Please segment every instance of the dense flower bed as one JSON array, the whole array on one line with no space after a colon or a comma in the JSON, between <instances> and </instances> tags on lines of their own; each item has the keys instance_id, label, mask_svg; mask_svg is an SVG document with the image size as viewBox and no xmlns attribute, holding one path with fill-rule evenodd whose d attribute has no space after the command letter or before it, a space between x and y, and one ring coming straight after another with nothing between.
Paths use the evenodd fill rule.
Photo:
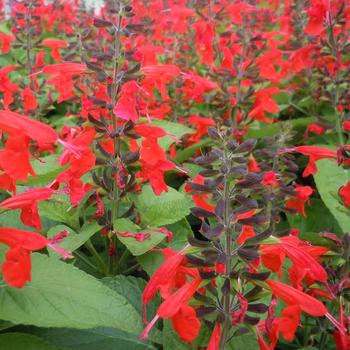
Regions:
<instances>
[{"instance_id":1,"label":"dense flower bed","mask_svg":"<svg viewBox=\"0 0 350 350\"><path fill-rule=\"evenodd\" d=\"M0 47L0 267L0 349L90 350L95 349L205 349L209 350L238 349L350 349L350 301L349 296L350 220L350 110L350 1L346 0L245 0L106 0L98 14L79 1L24 0L13 3L9 18L5 17L1 0Z\"/></svg>"}]
</instances>

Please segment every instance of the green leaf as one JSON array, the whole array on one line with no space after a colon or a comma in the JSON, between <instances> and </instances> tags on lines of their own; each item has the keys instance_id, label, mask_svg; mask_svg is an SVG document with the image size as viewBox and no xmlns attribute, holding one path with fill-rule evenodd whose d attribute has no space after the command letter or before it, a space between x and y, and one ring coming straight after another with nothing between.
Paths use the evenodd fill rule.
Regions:
<instances>
[{"instance_id":1,"label":"green leaf","mask_svg":"<svg viewBox=\"0 0 350 350\"><path fill-rule=\"evenodd\" d=\"M338 190L350 180L350 171L338 166L335 161L328 159L321 159L317 163L318 172L314 176L318 191L324 203L337 221L343 232L348 232L350 225L350 210L341 203L341 199L338 195Z\"/></svg>"},{"instance_id":2,"label":"green leaf","mask_svg":"<svg viewBox=\"0 0 350 350\"><path fill-rule=\"evenodd\" d=\"M247 135L249 138L253 138L270 137L275 135L279 133L283 129L284 129L290 125L290 127L298 131L303 132L308 125L316 120L315 117L306 117L302 118L293 119L288 121L277 122L279 123L268 124L261 122L254 122L250 127Z\"/></svg>"},{"instance_id":3,"label":"green leaf","mask_svg":"<svg viewBox=\"0 0 350 350\"><path fill-rule=\"evenodd\" d=\"M9 210L11 211L7 211L0 214L0 227L8 227L20 229L28 231L34 231L36 230L32 227L27 226L23 224L20 218L20 210Z\"/></svg>"},{"instance_id":4,"label":"green leaf","mask_svg":"<svg viewBox=\"0 0 350 350\"><path fill-rule=\"evenodd\" d=\"M50 155L45 157L40 158L40 160L34 159L30 162L34 170L37 175L36 177L30 177L26 185L31 186L46 186L56 178L58 174L59 174L69 167L60 165L57 161L57 155Z\"/></svg>"},{"instance_id":5,"label":"green leaf","mask_svg":"<svg viewBox=\"0 0 350 350\"><path fill-rule=\"evenodd\" d=\"M102 228L97 222L89 223L87 221L79 231L79 233L77 233L69 227L64 225L58 225L51 228L46 235L50 238L63 231L68 231L68 236L60 243L57 245L68 251L73 252L80 247L86 242L97 232ZM60 255L56 252L52 250L49 250L49 254L53 256L59 257Z\"/></svg>"},{"instance_id":6,"label":"green leaf","mask_svg":"<svg viewBox=\"0 0 350 350\"><path fill-rule=\"evenodd\" d=\"M96 328L98 329L84 330L62 329L34 329L30 331L46 341L60 347L60 349L69 350L125 350L129 349L136 350L157 350L149 341L141 341L138 336L110 328ZM133 331L132 325L129 331ZM18 348L18 350L22 350L22 348ZM42 350L40 349L32 349L35 350ZM47 350L51 350L49 347Z\"/></svg>"},{"instance_id":7,"label":"green leaf","mask_svg":"<svg viewBox=\"0 0 350 350\"><path fill-rule=\"evenodd\" d=\"M165 120L161 120L155 119L154 121L153 119L153 124L160 127L166 132L169 134L174 136L179 139L184 135L187 134L195 133L195 130L192 129L182 124L178 123L170 122ZM160 139L159 140L159 144L162 148L167 149L175 142L174 138L173 138L166 136Z\"/></svg>"},{"instance_id":8,"label":"green leaf","mask_svg":"<svg viewBox=\"0 0 350 350\"><path fill-rule=\"evenodd\" d=\"M3 334L0 334L0 338L1 350L64 350L58 347L35 336L29 334L17 333L7 333Z\"/></svg>"},{"instance_id":9,"label":"green leaf","mask_svg":"<svg viewBox=\"0 0 350 350\"><path fill-rule=\"evenodd\" d=\"M150 186L144 186L141 194L135 197L135 204L141 215L142 223L147 226L156 227L162 226L174 223L184 218L190 213L190 209L193 205L189 197L183 194L168 186L168 192L163 192L160 196L156 196Z\"/></svg>"},{"instance_id":10,"label":"green leaf","mask_svg":"<svg viewBox=\"0 0 350 350\"><path fill-rule=\"evenodd\" d=\"M42 216L54 221L65 224L74 229L77 229L79 226L79 218L78 213L71 205L68 196L64 195L54 195L51 200L39 202L39 212L40 216Z\"/></svg>"},{"instance_id":11,"label":"green leaf","mask_svg":"<svg viewBox=\"0 0 350 350\"><path fill-rule=\"evenodd\" d=\"M146 281L141 278L137 278L132 276L127 276L120 275L113 277L107 277L102 280L103 283L115 291L119 294L124 296L133 307L138 311L141 316L142 312L142 293L146 286ZM151 318L156 314L157 308L159 305L159 299L156 295L151 302L147 304L147 314ZM150 333L150 339L156 342L161 343L161 337L160 332L155 326Z\"/></svg>"},{"instance_id":12,"label":"green leaf","mask_svg":"<svg viewBox=\"0 0 350 350\"><path fill-rule=\"evenodd\" d=\"M193 236L193 232L191 227L186 218L165 227L173 233L173 238L167 246L176 250L181 250L188 243L187 238L189 236ZM138 261L149 276L153 275L155 271L160 265L164 260L162 253L152 251L142 255L138 257Z\"/></svg>"},{"instance_id":13,"label":"green leaf","mask_svg":"<svg viewBox=\"0 0 350 350\"><path fill-rule=\"evenodd\" d=\"M238 336L234 336L227 346L228 350L241 350L254 349L258 349L259 347L257 340L255 335L251 333L249 333L242 335Z\"/></svg>"},{"instance_id":14,"label":"green leaf","mask_svg":"<svg viewBox=\"0 0 350 350\"><path fill-rule=\"evenodd\" d=\"M312 198L310 204L305 204L306 217L299 214L295 215L289 214L287 216L290 227L297 228L302 235L306 233L315 232L329 231L337 233L341 232L339 225L330 211L324 204L322 200L318 198ZM315 242L311 242L315 244Z\"/></svg>"},{"instance_id":15,"label":"green leaf","mask_svg":"<svg viewBox=\"0 0 350 350\"><path fill-rule=\"evenodd\" d=\"M34 325L44 327L67 327L76 328L113 327L128 332L139 333L142 328L142 322L136 310L130 305L125 297L120 295L104 285L100 281L71 265L35 252L32 256L32 281L21 289L11 288L2 284L0 290L0 318L17 324Z\"/></svg>"},{"instance_id":16,"label":"green leaf","mask_svg":"<svg viewBox=\"0 0 350 350\"><path fill-rule=\"evenodd\" d=\"M142 241L138 241L133 237L124 237L121 235L117 235L118 239L123 243L134 256L138 256L145 253L157 245L163 240L165 239L166 235L155 231L151 229L142 230L136 225L128 219L119 219L114 222L114 228L118 231L122 233L127 232L137 233L141 235L145 234L150 235Z\"/></svg>"},{"instance_id":17,"label":"green leaf","mask_svg":"<svg viewBox=\"0 0 350 350\"><path fill-rule=\"evenodd\" d=\"M164 320L163 337L163 349L166 350L188 350L189 346L185 343L180 340L178 336L175 332L170 321L166 319Z\"/></svg>"}]
</instances>

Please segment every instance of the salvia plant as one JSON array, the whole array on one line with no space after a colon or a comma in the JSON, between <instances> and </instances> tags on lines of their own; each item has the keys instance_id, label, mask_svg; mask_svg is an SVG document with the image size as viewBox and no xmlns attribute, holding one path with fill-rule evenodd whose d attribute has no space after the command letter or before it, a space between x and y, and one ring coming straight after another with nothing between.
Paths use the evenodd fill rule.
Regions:
<instances>
[{"instance_id":1,"label":"salvia plant","mask_svg":"<svg viewBox=\"0 0 350 350\"><path fill-rule=\"evenodd\" d=\"M106 0L97 5L82 1L0 0L0 268L0 348L5 350L30 349L60 350L131 349L197 350L350 349L350 209L350 94L350 2L346 0L205 0Z\"/></svg>"}]
</instances>

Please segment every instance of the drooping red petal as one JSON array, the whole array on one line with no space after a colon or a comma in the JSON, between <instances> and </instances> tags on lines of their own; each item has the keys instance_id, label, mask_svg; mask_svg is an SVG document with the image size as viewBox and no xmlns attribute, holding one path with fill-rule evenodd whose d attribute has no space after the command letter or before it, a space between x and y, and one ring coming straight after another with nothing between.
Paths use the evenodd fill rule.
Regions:
<instances>
[{"instance_id":1,"label":"drooping red petal","mask_svg":"<svg viewBox=\"0 0 350 350\"><path fill-rule=\"evenodd\" d=\"M0 110L0 128L3 132L8 133L14 136L21 132L23 133L33 140L37 141L39 143L55 143L58 139L58 135L55 130L51 128L51 127L36 120L31 119L23 115L7 110Z\"/></svg>"},{"instance_id":2,"label":"drooping red petal","mask_svg":"<svg viewBox=\"0 0 350 350\"><path fill-rule=\"evenodd\" d=\"M271 280L267 280L268 285L272 288L273 294L282 299L286 304L291 305L298 305L301 309L301 310L310 315L316 317L325 316L328 312L326 308L323 303L307 294L288 285L281 282Z\"/></svg>"}]
</instances>

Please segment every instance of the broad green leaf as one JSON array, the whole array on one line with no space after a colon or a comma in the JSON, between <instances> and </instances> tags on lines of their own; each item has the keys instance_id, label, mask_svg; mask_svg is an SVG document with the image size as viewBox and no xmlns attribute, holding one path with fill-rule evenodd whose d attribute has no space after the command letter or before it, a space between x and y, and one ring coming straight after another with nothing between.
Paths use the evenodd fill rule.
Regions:
<instances>
[{"instance_id":1,"label":"broad green leaf","mask_svg":"<svg viewBox=\"0 0 350 350\"><path fill-rule=\"evenodd\" d=\"M133 307L141 314L142 312L142 305L141 301L142 293L147 283L144 279L131 276L118 275L114 277L107 277L102 279L102 282L107 286L115 291L119 294L124 296ZM151 314L155 314L156 308L156 304L151 302L150 305L153 309L150 309Z\"/></svg>"},{"instance_id":2,"label":"broad green leaf","mask_svg":"<svg viewBox=\"0 0 350 350\"><path fill-rule=\"evenodd\" d=\"M21 333L6 333L4 334L0 334L0 338L1 350L65 350L62 348L54 345L33 335Z\"/></svg>"},{"instance_id":3,"label":"broad green leaf","mask_svg":"<svg viewBox=\"0 0 350 350\"><path fill-rule=\"evenodd\" d=\"M151 227L157 227L172 224L182 219L188 215L192 206L192 201L185 194L181 193L170 187L168 187L168 192L163 192L160 196L156 196L150 186L146 185L140 195L135 196L135 204L141 215L142 223Z\"/></svg>"},{"instance_id":4,"label":"broad green leaf","mask_svg":"<svg viewBox=\"0 0 350 350\"><path fill-rule=\"evenodd\" d=\"M349 232L350 222L350 209L347 208L342 204L341 199L338 195L338 190L350 180L350 171L338 166L335 161L327 159L321 159L317 163L318 172L314 176L318 191L324 203L337 221L343 232Z\"/></svg>"},{"instance_id":5,"label":"broad green leaf","mask_svg":"<svg viewBox=\"0 0 350 350\"><path fill-rule=\"evenodd\" d=\"M142 328L142 323L139 315L135 309L130 305L125 297L120 295L104 285L100 281L71 265L35 252L32 256L32 281L21 289L11 288L2 284L0 288L0 318L17 324L34 325L42 327L66 327L77 328L112 327L128 332L139 333Z\"/></svg>"},{"instance_id":6,"label":"broad green leaf","mask_svg":"<svg viewBox=\"0 0 350 350\"><path fill-rule=\"evenodd\" d=\"M102 280L103 283L115 291L119 294L124 296L133 307L138 311L141 316L142 312L142 294L147 284L145 280L131 276L118 275L114 277L107 277ZM147 304L147 314L150 319L156 314L157 308L159 305L159 299L156 295L152 301ZM150 333L150 339L156 342L161 343L161 337L160 332L155 326Z\"/></svg>"},{"instance_id":7,"label":"broad green leaf","mask_svg":"<svg viewBox=\"0 0 350 350\"><path fill-rule=\"evenodd\" d=\"M142 350L156 350L156 348L152 345L150 341L141 341L136 334L132 334L120 331L120 330L109 328L99 328L88 330L81 330L61 328L62 329L35 329L31 330L35 335L56 346L63 350ZM133 327L131 326L129 331L133 331ZM40 349L32 349L35 350L42 350ZM49 347L47 350L51 350Z\"/></svg>"},{"instance_id":8,"label":"broad green leaf","mask_svg":"<svg viewBox=\"0 0 350 350\"><path fill-rule=\"evenodd\" d=\"M68 196L64 195L54 195L51 200L39 202L39 212L40 216L42 216L54 221L61 223L63 223L72 228L75 229L79 227L79 218L78 213L71 205Z\"/></svg>"},{"instance_id":9,"label":"broad green leaf","mask_svg":"<svg viewBox=\"0 0 350 350\"><path fill-rule=\"evenodd\" d=\"M157 245L163 240L165 239L166 235L155 231L151 229L142 230L136 225L128 219L119 219L114 222L114 228L118 231L122 233L128 232L137 233L141 235L150 235L142 241L138 241L133 237L124 237L121 235L117 235L118 239L123 243L134 256L138 256L145 253Z\"/></svg>"},{"instance_id":10,"label":"broad green leaf","mask_svg":"<svg viewBox=\"0 0 350 350\"><path fill-rule=\"evenodd\" d=\"M57 175L69 167L60 165L57 161L58 155L50 155L45 157L40 158L40 160L34 159L30 162L34 170L37 175L36 177L30 177L26 184L29 186L45 186L55 179Z\"/></svg>"},{"instance_id":11,"label":"broad green leaf","mask_svg":"<svg viewBox=\"0 0 350 350\"><path fill-rule=\"evenodd\" d=\"M153 124L160 127L166 132L171 135L177 137L175 138L180 139L183 135L188 134L195 133L195 130L192 129L183 124L171 122L164 120L153 119ZM173 138L166 136L160 139L159 140L159 144L162 148L167 149L175 142L174 138Z\"/></svg>"}]
</instances>

